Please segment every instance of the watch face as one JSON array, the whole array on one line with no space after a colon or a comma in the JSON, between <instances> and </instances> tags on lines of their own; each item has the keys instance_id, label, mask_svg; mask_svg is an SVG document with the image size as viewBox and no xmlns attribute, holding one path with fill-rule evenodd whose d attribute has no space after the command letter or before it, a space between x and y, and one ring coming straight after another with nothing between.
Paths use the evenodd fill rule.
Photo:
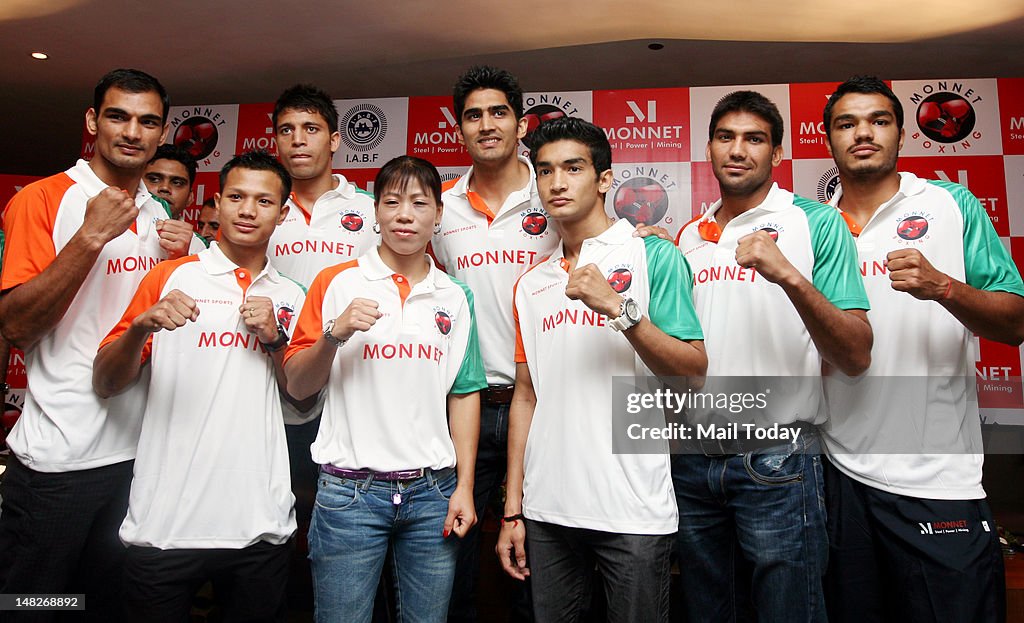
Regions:
<instances>
[{"instance_id":1,"label":"watch face","mask_svg":"<svg viewBox=\"0 0 1024 623\"><path fill-rule=\"evenodd\" d=\"M628 299L625 303L625 315L633 322L638 322L641 316L638 304L632 299Z\"/></svg>"}]
</instances>

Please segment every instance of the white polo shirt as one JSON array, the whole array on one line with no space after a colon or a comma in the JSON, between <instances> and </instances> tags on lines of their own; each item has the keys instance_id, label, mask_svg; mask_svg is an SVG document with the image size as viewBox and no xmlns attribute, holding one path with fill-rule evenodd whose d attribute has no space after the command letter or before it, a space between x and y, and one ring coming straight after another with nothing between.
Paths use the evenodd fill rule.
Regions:
<instances>
[{"instance_id":1,"label":"white polo shirt","mask_svg":"<svg viewBox=\"0 0 1024 623\"><path fill-rule=\"evenodd\" d=\"M155 222L169 217L164 205L154 199L140 182L135 199L140 213L130 228L104 246L63 318L25 354L27 386L22 414L6 441L20 461L32 469L44 472L62 472L95 468L134 458L141 416L146 400L144 384L109 399L101 399L92 391L92 365L99 343L121 315L144 275L167 256L160 247ZM8 290L31 280L45 270L83 225L87 202L107 187L83 159L67 171L29 184L10 201L4 215L7 242L0 288ZM205 246L193 236L192 247L196 252Z\"/></svg>"},{"instance_id":2,"label":"white polo shirt","mask_svg":"<svg viewBox=\"0 0 1024 623\"><path fill-rule=\"evenodd\" d=\"M767 401L767 409L752 415L755 424L819 423L825 418L821 403L821 358L798 312L781 287L765 279L754 270L740 267L734 258L739 238L766 228L788 261L839 310L868 309L868 301L857 269L854 242L841 217L828 207L798 196L773 184L763 203L731 219L723 230L714 219L722 200L715 202L703 216L690 222L680 231L677 242L693 269L693 299L704 330L709 367L704 392L728 391L735 377L799 377ZM708 412L696 412L691 417L698 422L713 416Z\"/></svg>"},{"instance_id":3,"label":"white polo shirt","mask_svg":"<svg viewBox=\"0 0 1024 623\"><path fill-rule=\"evenodd\" d=\"M479 337L488 383L492 385L512 385L515 377L514 353L515 331L512 315L512 290L517 279L533 264L552 253L558 244L558 237L537 194L534 170L527 159L519 157L529 168L529 184L510 194L497 212L492 211L478 194L470 190L473 168L455 181L447 183L442 197L444 206L440 233L433 236L432 247L433 254L447 272L468 285L474 293L476 306L480 313Z\"/></svg>"},{"instance_id":4,"label":"white polo shirt","mask_svg":"<svg viewBox=\"0 0 1024 623\"><path fill-rule=\"evenodd\" d=\"M517 333L516 362L528 364L537 400L525 450L523 514L530 519L567 526L630 534L671 534L679 528L667 446L661 454L614 454L612 450L612 377L653 376L624 336L607 326L607 317L565 296L569 266L560 244L555 253L530 269L517 283L514 298ZM576 268L594 263L621 294L633 298L646 316L665 333L681 340L700 340L703 336L689 295L690 272L684 257L668 242L655 237L633 238L634 226L621 219L599 236L584 242Z\"/></svg>"},{"instance_id":5,"label":"white polo shirt","mask_svg":"<svg viewBox=\"0 0 1024 623\"><path fill-rule=\"evenodd\" d=\"M272 361L260 345L258 337L246 329L239 309L247 296L270 297L281 325L290 331L305 296L300 285L279 274L270 263L256 277L231 262L214 242L209 249L195 255L158 265L143 281L119 323L102 342L102 347L121 337L134 319L176 288L195 300L200 311L197 320L175 330L153 333L143 353L152 370L127 513L119 534L124 543L165 549L216 548L239 549L260 541L281 544L296 531L288 458L281 407Z\"/></svg>"},{"instance_id":6,"label":"white polo shirt","mask_svg":"<svg viewBox=\"0 0 1024 623\"><path fill-rule=\"evenodd\" d=\"M869 317L875 334L869 371L855 380L840 374L826 381L831 420L821 431L832 462L845 474L869 486L900 495L940 499L977 499L985 496L981 481L983 458L980 420L976 393L975 356L972 333L936 301L924 301L892 288L886 264L886 254L899 249L917 249L938 270L977 289L1024 295L1024 285L1010 255L1000 241L982 205L966 188L954 183L922 180L909 173L900 173L900 190L879 208L861 230L849 219L856 241L864 283L871 302ZM838 206L841 188L830 202Z\"/></svg>"},{"instance_id":7,"label":"white polo shirt","mask_svg":"<svg viewBox=\"0 0 1024 623\"><path fill-rule=\"evenodd\" d=\"M329 190L319 197L312 207L301 206L293 193L288 200L289 211L284 221L276 229L270 240L268 251L274 264L280 271L308 288L315 276L326 267L357 258L379 242L380 238L372 229L375 219L373 195L360 189L338 173L332 177L338 182L337 188Z\"/></svg>"},{"instance_id":8,"label":"white polo shirt","mask_svg":"<svg viewBox=\"0 0 1024 623\"><path fill-rule=\"evenodd\" d=\"M476 332L471 290L438 269L424 256L430 266L428 276L411 288L406 276L395 273L381 259L375 247L357 260L327 268L314 279L285 360L320 340L326 320L338 318L355 297L376 301L383 316L366 332L357 331L335 356L326 387L326 397L319 432L311 447L313 462L349 469L392 471L421 468L444 469L457 464L446 413L448 394L468 394L486 387Z\"/></svg>"}]
</instances>

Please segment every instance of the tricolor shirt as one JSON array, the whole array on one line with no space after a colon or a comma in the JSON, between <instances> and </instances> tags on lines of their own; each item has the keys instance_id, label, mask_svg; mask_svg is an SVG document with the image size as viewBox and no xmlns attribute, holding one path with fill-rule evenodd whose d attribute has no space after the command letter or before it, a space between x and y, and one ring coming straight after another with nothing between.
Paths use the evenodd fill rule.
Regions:
<instances>
[{"instance_id":1,"label":"tricolor shirt","mask_svg":"<svg viewBox=\"0 0 1024 623\"><path fill-rule=\"evenodd\" d=\"M130 228L104 246L63 318L25 354L27 385L23 413L6 441L20 461L32 469L45 472L61 472L96 468L134 458L141 416L146 400L145 387L136 387L110 399L100 399L92 389L92 364L99 343L120 317L144 275L167 256L160 247L156 222L169 217L169 212L139 183L135 201L140 211ZM83 224L87 202L107 187L83 159L67 171L29 184L11 200L4 214L7 243L0 289L5 291L25 283L46 270ZM204 247L195 236L191 245L195 252Z\"/></svg>"},{"instance_id":2,"label":"tricolor shirt","mask_svg":"<svg viewBox=\"0 0 1024 623\"><path fill-rule=\"evenodd\" d=\"M308 288L315 276L326 267L357 258L379 242L379 235L373 232L375 217L373 195L356 187L340 174L334 174L338 187L322 194L312 206L301 206L293 193L288 200L289 211L285 219L275 230L268 247L271 258L280 271Z\"/></svg>"},{"instance_id":3,"label":"tricolor shirt","mask_svg":"<svg viewBox=\"0 0 1024 623\"><path fill-rule=\"evenodd\" d=\"M467 287L436 268L431 261L428 276L411 288L407 277L392 271L381 259L376 247L356 260L325 269L314 279L285 359L315 344L322 336L326 321L339 318L355 297L376 301L382 315L368 331L357 331L337 352L330 371L321 423L311 450L314 462L349 469L388 471L422 468L443 469L456 465L455 449L449 432L446 411L448 394L468 394L486 387L477 338L472 295Z\"/></svg>"},{"instance_id":4,"label":"tricolor shirt","mask_svg":"<svg viewBox=\"0 0 1024 623\"><path fill-rule=\"evenodd\" d=\"M527 363L537 400L525 450L523 513L527 518L559 525L630 534L671 534L679 528L667 449L662 454L614 454L612 450L612 378L653 376L624 335L609 328L606 316L565 295L569 266L560 244L555 253L528 270L515 286L516 363ZM701 340L703 335L689 295L691 275L685 259L671 243L654 237L633 238L634 227L622 219L600 235L583 243L576 268L595 263L617 293L635 299L644 315L666 334L681 340Z\"/></svg>"},{"instance_id":5,"label":"tricolor shirt","mask_svg":"<svg viewBox=\"0 0 1024 623\"><path fill-rule=\"evenodd\" d=\"M537 195L534 170L527 159L519 159L530 167L529 184L511 194L495 213L478 194L469 189L473 172L472 168L460 178L445 185L443 196L444 209L440 233L433 236L432 247L434 255L447 272L472 288L481 321L479 326L480 342L488 383L492 385L511 385L515 375L514 354L515 332L512 314L512 290L517 279L533 264L552 253L558 244L558 238Z\"/></svg>"},{"instance_id":6,"label":"tricolor shirt","mask_svg":"<svg viewBox=\"0 0 1024 623\"><path fill-rule=\"evenodd\" d=\"M276 544L285 542L296 529L282 411L272 361L254 333L247 331L239 308L249 295L271 298L280 325L290 332L305 296L301 286L278 273L270 263L256 276L230 262L216 242L198 254L160 264L145 277L120 321L103 341L101 347L118 339L136 318L173 290L178 290L197 301L198 319L172 331L163 330L151 335L142 353L151 372L127 514L119 534L126 544L170 549L197 548L242 548L261 540Z\"/></svg>"},{"instance_id":7,"label":"tricolor shirt","mask_svg":"<svg viewBox=\"0 0 1024 623\"><path fill-rule=\"evenodd\" d=\"M745 414L759 424L820 423L824 418L821 402L821 357L797 311L781 286L767 280L753 269L740 267L735 258L739 238L766 229L788 261L835 306L841 310L868 309L869 305L857 267L854 242L842 218L832 208L797 196L773 184L763 203L731 219L723 229L714 219L722 201L715 202L704 215L685 225L676 241L693 269L693 299L704 330L708 362L708 380L703 389L707 394L722 391L736 382L756 388L758 384L735 380L739 377L798 377L766 400L767 406L762 412ZM695 421L715 419L724 415L707 410L691 414Z\"/></svg>"},{"instance_id":8,"label":"tricolor shirt","mask_svg":"<svg viewBox=\"0 0 1024 623\"><path fill-rule=\"evenodd\" d=\"M871 366L863 376L853 379L841 375L825 380L831 419L822 432L831 460L841 471L864 484L900 495L939 499L977 499L985 496L982 486L982 439L976 391L975 350L971 332L938 302L921 300L892 288L886 261L889 252L915 248L938 270L977 289L1024 295L1024 285L1010 255L1000 241L983 206L966 188L954 183L922 180L909 173L901 173L898 193L881 205L862 229L849 219L859 255L860 268L872 307L869 316L874 332ZM842 189L838 190L830 202L838 206Z\"/></svg>"}]
</instances>

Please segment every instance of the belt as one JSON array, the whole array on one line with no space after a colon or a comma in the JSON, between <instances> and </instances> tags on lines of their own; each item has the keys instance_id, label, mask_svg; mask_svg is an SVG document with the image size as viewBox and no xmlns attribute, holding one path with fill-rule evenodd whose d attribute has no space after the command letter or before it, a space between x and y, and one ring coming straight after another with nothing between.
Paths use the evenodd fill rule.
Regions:
<instances>
[{"instance_id":1,"label":"belt","mask_svg":"<svg viewBox=\"0 0 1024 623\"><path fill-rule=\"evenodd\" d=\"M494 405L507 404L511 402L514 390L514 385L493 385L486 388L481 391L481 402L486 405Z\"/></svg>"},{"instance_id":2,"label":"belt","mask_svg":"<svg viewBox=\"0 0 1024 623\"><path fill-rule=\"evenodd\" d=\"M394 482L399 481L414 480L423 477L428 468L424 468L386 472L380 472L369 470L354 470L339 468L329 464L325 464L320 466L321 471L334 476L341 478L353 480L362 480L372 476L374 480Z\"/></svg>"}]
</instances>

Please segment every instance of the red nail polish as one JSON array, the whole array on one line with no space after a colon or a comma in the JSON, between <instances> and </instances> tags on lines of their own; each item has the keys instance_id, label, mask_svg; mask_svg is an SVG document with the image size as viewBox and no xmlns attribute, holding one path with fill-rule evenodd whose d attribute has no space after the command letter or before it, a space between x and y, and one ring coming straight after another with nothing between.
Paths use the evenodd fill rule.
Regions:
<instances>
[{"instance_id":1,"label":"red nail polish","mask_svg":"<svg viewBox=\"0 0 1024 623\"><path fill-rule=\"evenodd\" d=\"M443 532L443 538L448 538L450 531L447 529L446 528Z\"/></svg>"}]
</instances>

